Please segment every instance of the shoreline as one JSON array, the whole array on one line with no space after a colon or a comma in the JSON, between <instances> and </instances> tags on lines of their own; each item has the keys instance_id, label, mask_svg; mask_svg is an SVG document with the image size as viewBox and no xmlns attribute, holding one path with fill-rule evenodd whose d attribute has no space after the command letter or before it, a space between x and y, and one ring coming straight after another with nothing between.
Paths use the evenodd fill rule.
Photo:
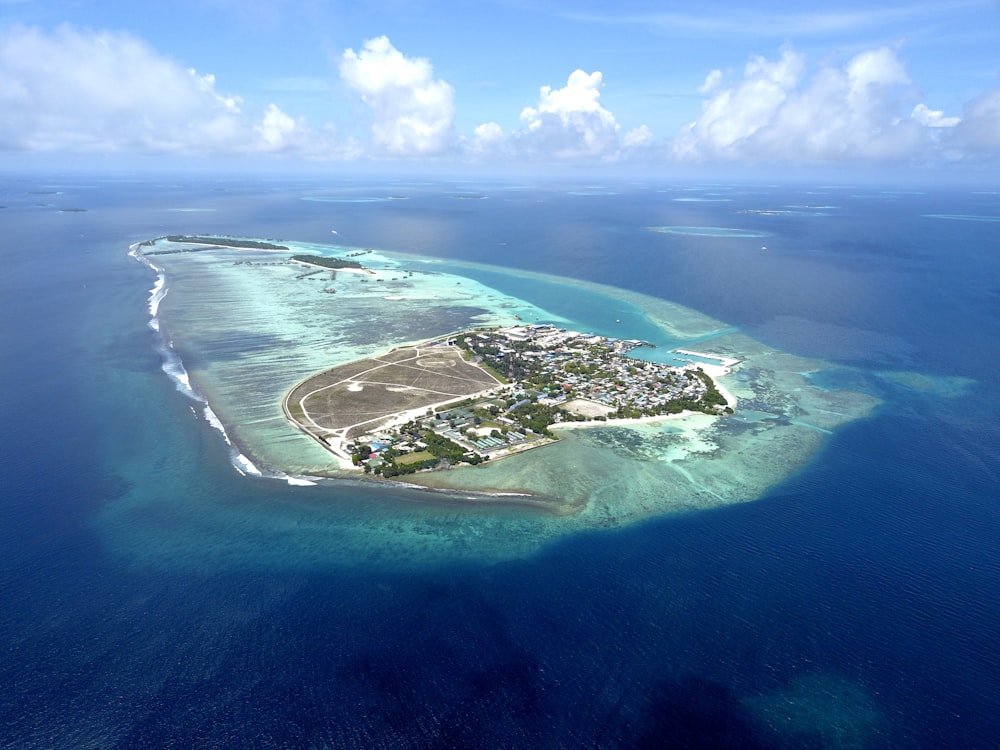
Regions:
<instances>
[{"instance_id":1,"label":"shoreline","mask_svg":"<svg viewBox=\"0 0 1000 750\"><path fill-rule=\"evenodd\" d=\"M353 425L340 429L340 433L320 434L323 429L314 423L315 431L307 429L299 420L292 417L288 400L298 386L316 376L315 372L297 382L282 398L281 407L284 416L298 431L311 439L336 460L336 469L329 472L308 472L297 475L290 475L280 471L276 474L262 473L246 454L236 449L218 418L214 418L226 442L239 454L234 457L234 466L241 474L262 477L268 476L285 480L290 484L314 484L313 480L333 480L341 478L357 478L367 482L376 482L392 486L407 486L445 493L456 492L476 495L470 502L483 503L502 495L507 498L506 503L537 505L537 499L545 494L527 491L523 493L490 492L485 490L466 491L444 487L436 487L399 480L385 479L361 474L362 467L355 465L345 449L348 440L346 433L359 425ZM699 368L710 377L729 407L735 410L739 400L720 382L742 360L721 355L678 348L673 353L714 361L720 364L693 361L683 367ZM697 411L686 410L681 413L653 415L644 417L556 422L549 429L563 431L604 427L625 427L680 420L699 415L716 418L720 416ZM428 408L436 411L451 404L474 398L487 398L494 389L507 385L498 382L495 386L477 393L458 396L425 406L394 413L372 427L372 431L391 430L425 415ZM557 441L550 438L537 443L511 446L496 452L487 452L482 455L491 463L549 445ZM378 275L375 271L365 268L332 269L305 261L293 260L295 264L335 272L344 271L361 275ZM453 331L422 343L429 345L462 332ZM441 469L430 469L408 477L438 474ZM393 347L390 351L415 344L403 343ZM129 252L138 259L147 260L139 253ZM132 247L138 251L138 242Z\"/></svg>"},{"instance_id":2,"label":"shoreline","mask_svg":"<svg viewBox=\"0 0 1000 750\"><path fill-rule=\"evenodd\" d=\"M637 427L675 422L681 429L663 427L670 439L649 445L647 456L655 459L631 463L632 447L622 452L615 451L616 437L606 446L602 440L572 437L511 447L496 455L483 451L488 460L477 466L455 466L387 479L361 473L346 453L343 436L327 434L319 425L315 435L290 418L289 397L295 388L324 370L319 370L268 398L277 419L288 425L282 441L311 438L288 449L273 450L270 443L259 443L257 433L239 421L239 410L232 414L233 404L225 399L226 390L217 395L219 412L229 415L227 429L202 393L216 393L219 384L212 380L213 373L197 372L198 378L190 377L173 346L170 322L178 312L169 306L170 316L160 331L160 303L171 291L174 275L187 268L188 258L182 254L169 256L168 271L143 254L144 243L132 243L128 254L158 275L149 295L150 328L154 331L163 360L162 369L175 382L177 389L196 402L191 411L219 432L230 451L232 468L244 476L279 480L293 486L318 485L332 488L332 482L352 481L398 489L401 502L489 508L516 507L552 515L580 517L585 526L605 523L601 519L613 518L615 523L644 518L654 513L689 507L692 502L710 505L744 501L756 493L743 481L727 485L729 473L720 473L697 459L688 460L687 456L704 452L699 446L710 444L731 454L737 465L759 472L763 487L775 480L773 462L759 460L763 454L741 452L725 428L715 428L719 416L693 411L634 418L559 422L550 425L553 432L602 427ZM735 409L739 402L732 389L767 397L776 384L770 376L759 387L744 380L727 383L733 368L747 360L753 362L764 351L773 352L731 328L663 300L642 298L650 307L643 307L650 321L676 338L702 341L710 348L716 346L715 337L738 336L717 342L728 355L675 348L676 366L702 370L712 380L727 406ZM636 501L620 508L603 496L600 489L623 480L629 476L628 483L660 487L666 494L657 502ZM373 432L406 423L427 413L427 405L373 418ZM430 337L419 336L419 328L400 328L415 333L410 341L377 348L381 353L406 346L418 346L456 334L434 331ZM790 437L784 428L763 437L796 453L794 445L809 450L799 437ZM346 364L367 356L367 348L359 338L357 348L335 360ZM551 446L553 460L528 456L534 447ZM491 308L486 313L491 325L500 326L504 314ZM433 403L432 410L471 397L470 393ZM788 411L784 400L774 400L772 411L779 415ZM795 375L803 370L798 363L794 368L779 368L778 375ZM621 293L623 299L634 300L635 294L599 287L604 294ZM534 320L555 320L557 325L575 325L551 314ZM792 383L782 383L781 393L790 395L795 403L803 401L788 390ZM468 287L460 287L459 304L468 304ZM358 269L337 269L369 277L377 272ZM241 252L274 254L283 251L249 248ZM530 304L514 296L517 311ZM262 293L272 293L271 287L250 287ZM521 456L508 467L503 458ZM830 398L823 392L816 392L824 404ZM193 257L199 264L210 259L202 255ZM319 324L336 327L337 318ZM274 286L279 295L287 291L285 286ZM454 274L449 274L449 289L454 288ZM691 419L701 413L714 419ZM220 244L217 249L228 252L233 249ZM802 404L808 411L816 399ZM475 395L488 395L490 387ZM377 294L365 297L375 303ZM817 424L833 427L820 419ZM299 250L294 243L288 252ZM367 291L364 284L355 287ZM834 413L827 408L821 414ZM330 248L332 254L342 249Z\"/></svg>"},{"instance_id":3,"label":"shoreline","mask_svg":"<svg viewBox=\"0 0 1000 750\"><path fill-rule=\"evenodd\" d=\"M178 390L200 405L202 416L222 437L232 454L231 463L234 469L243 476L266 479L277 479L294 486L311 486L322 480L358 479L367 483L375 482L389 486L418 488L436 493L473 495L467 501L479 504L493 502L500 497L506 498L502 503L548 508L547 504L538 505L543 492L510 493L505 491L467 490L364 475L360 466L355 466L344 448L348 438L343 434L324 435L307 429L289 413L289 398L299 385L315 377L315 373L303 378L287 391L281 401L282 415L298 431L311 439L335 460L336 466L329 471L312 471L289 473L282 470L261 470L253 459L253 450L245 450L234 442L226 427L206 399L195 389L189 374L160 327L159 306L169 291L167 272L142 252L143 242L129 244L128 255L158 274L148 301L150 316L149 326L161 339L160 348L165 359L162 368L176 382ZM626 427L681 419L705 413L689 411L635 418L556 422L549 428L562 431L600 427ZM719 382L740 360L719 355L678 348L674 353L716 361L719 365L693 361L689 366L701 368L711 378L729 406L735 408L738 399ZM372 427L375 431L392 429L423 416L428 408L435 410L472 398L487 398L491 392L506 385L498 382L495 386L474 394L457 396L430 405L392 414ZM497 452L484 454L489 464L555 443L552 438L538 443L512 446ZM374 270L365 268L332 269L305 261L293 260L294 264L335 272L347 272L360 275L379 276ZM260 248L239 248L248 252L282 253L289 251ZM451 470L431 469L408 477L438 475ZM446 339L462 331L453 331L422 343L427 344ZM213 245L220 250L232 250L229 245ZM411 342L397 345L389 351L415 344ZM357 425L342 429L344 433Z\"/></svg>"},{"instance_id":4,"label":"shoreline","mask_svg":"<svg viewBox=\"0 0 1000 750\"><path fill-rule=\"evenodd\" d=\"M388 364L380 364L402 349L415 349L417 358L440 347L454 337L470 332L467 328L420 342L399 344L382 353L370 357L372 367L344 377L303 394L298 391L305 384L348 365L366 362L364 358L353 363L340 363L301 379L286 392L281 401L282 414L296 429L310 438L334 458L340 471L348 475L363 472L368 479L367 466L355 462L356 454L348 453L347 445L357 439L386 433L391 446L393 431L410 422L418 422L432 412L440 412L450 405L493 398L501 395L503 389L518 383L501 383L491 371L478 364L469 363L494 380L493 384L479 391L459 394L439 401L396 412L390 411L359 422L342 426L324 426L316 422L305 402L320 391L345 385L348 391L362 391L369 382L357 379ZM729 414L735 411L739 400L719 381L742 361L737 358L676 348L671 353L713 361L719 363L691 362L673 367L680 372L697 370L709 377L712 385L724 399ZM724 414L689 409L679 412L633 417L557 421L548 425L549 430L585 429L599 427L625 427L682 419L698 414L717 419ZM474 452L485 463L491 463L555 443L559 438L543 434L527 443L510 443L491 449L484 449L459 442L462 447ZM430 474L442 470L435 467L405 473L407 477ZM305 261L293 261L302 265L312 265Z\"/></svg>"},{"instance_id":5,"label":"shoreline","mask_svg":"<svg viewBox=\"0 0 1000 750\"><path fill-rule=\"evenodd\" d=\"M703 416L708 418L717 419L721 415L713 415L697 411L686 410L676 413L646 416L642 417L599 420L575 421L564 421L551 424L549 429L570 429L579 428L584 429L596 427L626 427L635 425L654 424L662 421L677 420L693 416Z\"/></svg>"}]
</instances>

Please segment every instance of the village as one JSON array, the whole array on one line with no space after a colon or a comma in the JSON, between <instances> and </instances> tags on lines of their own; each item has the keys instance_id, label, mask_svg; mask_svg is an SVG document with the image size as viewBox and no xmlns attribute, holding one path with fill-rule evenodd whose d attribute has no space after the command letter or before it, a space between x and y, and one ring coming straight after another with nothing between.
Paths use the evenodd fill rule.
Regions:
<instances>
[{"instance_id":1,"label":"village","mask_svg":"<svg viewBox=\"0 0 1000 750\"><path fill-rule=\"evenodd\" d=\"M465 331L428 344L432 347L458 349L464 360L492 374L498 385L473 395L428 409L404 422L359 435L345 447L353 464L368 473L390 477L463 463L478 464L549 443L558 438L552 429L571 425L582 426L632 419L649 419L695 411L715 415L733 413L730 405L697 361L678 366L644 361L627 355L637 348L651 344L577 332L543 324Z\"/></svg>"}]
</instances>

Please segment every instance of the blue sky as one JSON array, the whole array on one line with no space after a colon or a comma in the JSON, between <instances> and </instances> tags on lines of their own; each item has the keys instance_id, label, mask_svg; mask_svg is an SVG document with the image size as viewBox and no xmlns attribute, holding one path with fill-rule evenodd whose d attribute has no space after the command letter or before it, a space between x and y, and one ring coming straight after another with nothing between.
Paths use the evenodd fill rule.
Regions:
<instances>
[{"instance_id":1,"label":"blue sky","mask_svg":"<svg viewBox=\"0 0 1000 750\"><path fill-rule=\"evenodd\" d=\"M12 164L61 163L75 159L152 164L219 160L258 165L405 165L407 169L580 168L628 171L835 168L946 170L991 176L1000 159L1000 3L995 0L939 2L831 2L792 11L788 2L621 2L518 0L468 2L405 0L177 0L127 4L78 0L0 0L0 157Z\"/></svg>"}]
</instances>

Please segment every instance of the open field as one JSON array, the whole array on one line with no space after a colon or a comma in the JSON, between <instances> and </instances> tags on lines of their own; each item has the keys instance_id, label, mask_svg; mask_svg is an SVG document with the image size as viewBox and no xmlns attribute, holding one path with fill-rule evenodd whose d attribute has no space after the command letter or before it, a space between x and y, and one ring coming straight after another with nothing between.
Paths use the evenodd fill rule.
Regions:
<instances>
[{"instance_id":1,"label":"open field","mask_svg":"<svg viewBox=\"0 0 1000 750\"><path fill-rule=\"evenodd\" d=\"M499 385L498 381L483 369L464 360L458 348L439 341L423 345L394 349L386 354L332 368L309 378L292 389L285 401L285 411L296 425L337 452L343 441L377 429L405 414L478 394Z\"/></svg>"}]
</instances>

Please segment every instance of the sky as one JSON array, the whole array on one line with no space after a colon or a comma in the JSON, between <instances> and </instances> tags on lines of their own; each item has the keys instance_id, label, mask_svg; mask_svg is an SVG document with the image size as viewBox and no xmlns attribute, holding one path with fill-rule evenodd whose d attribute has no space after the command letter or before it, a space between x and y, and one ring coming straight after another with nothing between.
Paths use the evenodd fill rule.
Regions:
<instances>
[{"instance_id":1,"label":"sky","mask_svg":"<svg viewBox=\"0 0 1000 750\"><path fill-rule=\"evenodd\" d=\"M1000 165L1000 0L854 1L793 5L782 0L681 2L568 0L177 0L130 3L77 0L0 0L0 159L10 165L85 163L163 165L220 162L258 167L399 168L411 171L580 169L653 175L695 170L780 172L816 168L976 175L989 180Z\"/></svg>"}]
</instances>

